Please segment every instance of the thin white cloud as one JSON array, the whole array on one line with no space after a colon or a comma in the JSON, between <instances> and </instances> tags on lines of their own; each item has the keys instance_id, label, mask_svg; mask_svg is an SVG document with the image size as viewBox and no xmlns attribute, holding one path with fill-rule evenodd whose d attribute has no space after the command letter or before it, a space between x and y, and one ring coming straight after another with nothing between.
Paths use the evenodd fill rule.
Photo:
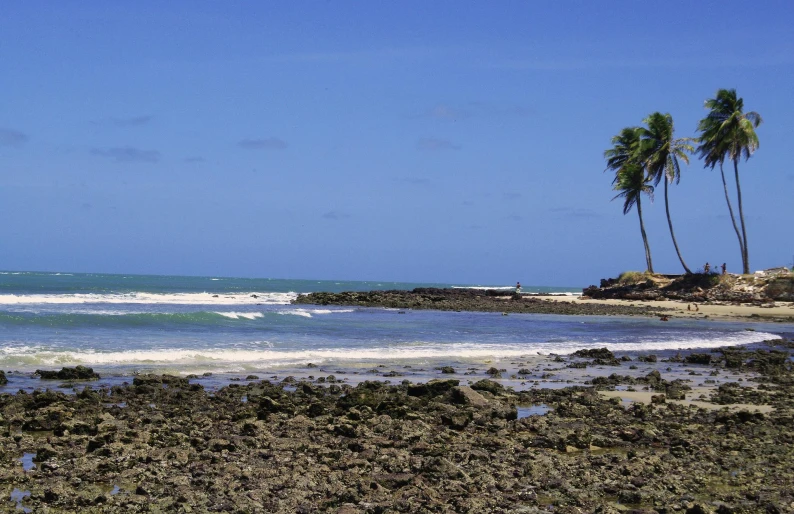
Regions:
<instances>
[{"instance_id":1,"label":"thin white cloud","mask_svg":"<svg viewBox=\"0 0 794 514\"><path fill-rule=\"evenodd\" d=\"M621 56L600 56L592 55L587 57L577 58L560 57L552 60L547 56L535 58L514 58L497 60L483 61L483 66L492 68L522 71L578 71L608 69L692 68L711 69L789 65L794 63L794 59L789 52L778 52L743 58L733 55L715 55L705 60L701 58L682 55L677 57L651 58L644 56L633 57Z\"/></svg>"},{"instance_id":2,"label":"thin white cloud","mask_svg":"<svg viewBox=\"0 0 794 514\"><path fill-rule=\"evenodd\" d=\"M440 104L430 109L428 116L435 119L454 121L465 119L469 117L471 113L464 109L462 109Z\"/></svg>"},{"instance_id":3,"label":"thin white cloud","mask_svg":"<svg viewBox=\"0 0 794 514\"><path fill-rule=\"evenodd\" d=\"M133 147L128 146L121 147L98 149L97 148L90 150L93 155L109 158L120 163L155 163L159 161L161 157L160 152L155 150L144 150Z\"/></svg>"},{"instance_id":4,"label":"thin white cloud","mask_svg":"<svg viewBox=\"0 0 794 514\"><path fill-rule=\"evenodd\" d=\"M349 50L304 52L265 56L265 60L272 62L293 63L364 64L380 65L384 63L390 63L397 60L408 61L424 61L440 57L449 54L449 50L431 47L405 47L399 48L390 47L386 48L358 49Z\"/></svg>"},{"instance_id":5,"label":"thin white cloud","mask_svg":"<svg viewBox=\"0 0 794 514\"><path fill-rule=\"evenodd\" d=\"M572 218L598 218L602 215L591 209L584 208L562 207L555 207L549 209L550 212L557 213L563 217Z\"/></svg>"},{"instance_id":6,"label":"thin white cloud","mask_svg":"<svg viewBox=\"0 0 794 514\"><path fill-rule=\"evenodd\" d=\"M462 121L472 118L480 118L487 117L494 118L525 117L536 116L536 110L520 105L501 105L483 101L474 101L466 103L462 106L457 106L446 104L438 104L410 118L428 118L443 121L455 122Z\"/></svg>"},{"instance_id":7,"label":"thin white cloud","mask_svg":"<svg viewBox=\"0 0 794 514\"><path fill-rule=\"evenodd\" d=\"M424 151L434 151L457 150L461 147L447 140L435 138L420 138L417 143L417 149Z\"/></svg>"},{"instance_id":8,"label":"thin white cloud","mask_svg":"<svg viewBox=\"0 0 794 514\"><path fill-rule=\"evenodd\" d=\"M21 132L12 129L0 128L0 146L18 147L24 144L29 140L29 136Z\"/></svg>"},{"instance_id":9,"label":"thin white cloud","mask_svg":"<svg viewBox=\"0 0 794 514\"><path fill-rule=\"evenodd\" d=\"M137 116L122 118L111 118L107 121L112 125L118 127L131 127L145 125L149 123L153 120L153 116L149 115L140 115L142 116Z\"/></svg>"},{"instance_id":10,"label":"thin white cloud","mask_svg":"<svg viewBox=\"0 0 794 514\"><path fill-rule=\"evenodd\" d=\"M421 177L399 177L394 179L397 182L413 185L427 185L431 183L430 179Z\"/></svg>"},{"instance_id":11,"label":"thin white cloud","mask_svg":"<svg viewBox=\"0 0 794 514\"><path fill-rule=\"evenodd\" d=\"M330 211L323 214L321 218L332 220L338 220L350 218L350 215L346 213L338 211Z\"/></svg>"},{"instance_id":12,"label":"thin white cloud","mask_svg":"<svg viewBox=\"0 0 794 514\"><path fill-rule=\"evenodd\" d=\"M250 139L245 139L238 142L240 148L252 150L282 150L288 148L288 143L276 137L268 137L270 138Z\"/></svg>"}]
</instances>

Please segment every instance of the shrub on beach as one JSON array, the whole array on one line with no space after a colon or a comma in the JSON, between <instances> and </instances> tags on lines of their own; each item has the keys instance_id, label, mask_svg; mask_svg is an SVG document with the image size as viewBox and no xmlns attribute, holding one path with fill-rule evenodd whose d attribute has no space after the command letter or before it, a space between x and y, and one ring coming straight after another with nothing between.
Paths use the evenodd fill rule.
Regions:
<instances>
[{"instance_id":1,"label":"shrub on beach","mask_svg":"<svg viewBox=\"0 0 794 514\"><path fill-rule=\"evenodd\" d=\"M645 272L627 271L620 274L618 278L618 283L621 285L630 285L640 283L646 281L649 275Z\"/></svg>"}]
</instances>

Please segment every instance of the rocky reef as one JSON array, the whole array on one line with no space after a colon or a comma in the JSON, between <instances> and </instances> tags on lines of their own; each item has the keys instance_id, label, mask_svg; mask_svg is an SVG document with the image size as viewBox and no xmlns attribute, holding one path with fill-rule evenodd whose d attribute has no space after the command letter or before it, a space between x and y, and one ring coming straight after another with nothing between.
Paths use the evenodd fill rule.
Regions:
<instances>
[{"instance_id":1,"label":"rocky reef","mask_svg":"<svg viewBox=\"0 0 794 514\"><path fill-rule=\"evenodd\" d=\"M417 288L410 291L399 290L333 293L321 292L299 295L292 303L297 304L328 305L371 307L383 307L399 309L428 309L450 311L468 311L522 313L598 315L656 315L666 309L629 306L586 304L571 302L556 302L502 290L487 290L432 288Z\"/></svg>"},{"instance_id":2,"label":"rocky reef","mask_svg":"<svg viewBox=\"0 0 794 514\"><path fill-rule=\"evenodd\" d=\"M599 286L592 285L583 290L583 296L595 299L662 300L681 300L689 302L720 302L760 304L777 301L794 301L794 274L786 268L776 268L771 270L759 271L752 275L744 275L704 273L695 273L684 275L663 275L633 272L626 273L617 278L609 279L602 279Z\"/></svg>"},{"instance_id":3,"label":"rocky reef","mask_svg":"<svg viewBox=\"0 0 794 514\"><path fill-rule=\"evenodd\" d=\"M58 371L44 370L36 370L35 374L45 380L96 380L100 378L98 374L94 372L92 368L79 365L73 368L67 367Z\"/></svg>"},{"instance_id":4,"label":"rocky reef","mask_svg":"<svg viewBox=\"0 0 794 514\"><path fill-rule=\"evenodd\" d=\"M72 396L50 390L0 395L0 482L4 489L6 507L43 512L259 512L277 513L517 512L616 512L703 513L790 512L794 507L794 379L789 341L772 350L723 349L709 354L686 354L687 365L706 374L730 367L751 372L755 383L721 385L710 398L715 410L664 401L682 387L657 372L637 379L617 375L592 386L514 391L486 378L466 386L449 379L394 385L369 381L354 386L338 383L334 377L235 384L211 392L185 378L166 375L141 375L128 385L94 389L88 386ZM602 396L597 390L627 383L643 385L661 394L652 404L630 403ZM718 408L735 402L773 405L768 413ZM579 358L620 361L604 350L582 352ZM526 407L543 406L540 414L526 415Z\"/></svg>"}]
</instances>

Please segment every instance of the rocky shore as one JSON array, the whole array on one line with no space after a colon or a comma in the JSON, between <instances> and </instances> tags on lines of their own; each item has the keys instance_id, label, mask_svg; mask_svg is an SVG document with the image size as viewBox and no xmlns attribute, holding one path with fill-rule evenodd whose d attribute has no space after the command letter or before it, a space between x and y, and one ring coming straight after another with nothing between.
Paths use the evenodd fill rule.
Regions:
<instances>
[{"instance_id":1,"label":"rocky shore","mask_svg":"<svg viewBox=\"0 0 794 514\"><path fill-rule=\"evenodd\" d=\"M516 391L484 377L464 386L453 370L448 379L393 385L368 380L352 387L329 375L271 382L253 377L211 392L187 378L159 375L135 376L131 384L109 388L78 387L76 395L48 390L0 395L0 476L6 510L23 509L34 512L260 512L277 513L516 512L633 512L688 513L791 512L794 508L794 406L791 341L773 341L770 349L727 348L708 353L682 353L656 363L656 356L628 357L601 350L581 352L559 361L564 366L613 366L615 372L578 387ZM686 380L674 379L664 370L684 364L691 374L715 377L739 370L747 379L721 384L704 400L712 409L672 402L689 388ZM628 403L604 395L617 389L648 391L653 401ZM652 361L661 366L651 373L630 376L620 369ZM728 409L733 404L767 405L766 413L743 407ZM497 378L500 369L487 372Z\"/></svg>"},{"instance_id":2,"label":"rocky shore","mask_svg":"<svg viewBox=\"0 0 794 514\"><path fill-rule=\"evenodd\" d=\"M319 292L300 295L291 303L298 304L379 307L398 309L427 309L449 311L467 311L580 315L656 315L665 311L665 308L624 305L585 304L570 302L557 302L502 290L449 289L436 288L417 288L410 291L397 290L381 291L331 293Z\"/></svg>"},{"instance_id":3,"label":"rocky shore","mask_svg":"<svg viewBox=\"0 0 794 514\"><path fill-rule=\"evenodd\" d=\"M686 275L663 275L631 272L625 273L618 278L602 279L599 286L592 285L583 290L583 296L596 299L657 300L677 300L696 303L711 302L719 302L741 304L755 304L759 305L776 302L794 302L794 273L786 268L778 268L757 272L752 275L746 275L703 273L694 273Z\"/></svg>"}]
</instances>

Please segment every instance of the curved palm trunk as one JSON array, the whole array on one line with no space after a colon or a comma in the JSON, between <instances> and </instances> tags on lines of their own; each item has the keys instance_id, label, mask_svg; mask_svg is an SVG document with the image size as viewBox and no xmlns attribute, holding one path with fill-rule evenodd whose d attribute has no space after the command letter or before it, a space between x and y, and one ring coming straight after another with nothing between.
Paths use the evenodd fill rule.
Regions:
<instances>
[{"instance_id":1,"label":"curved palm trunk","mask_svg":"<svg viewBox=\"0 0 794 514\"><path fill-rule=\"evenodd\" d=\"M691 274L691 271L686 264L683 259L681 254L674 234L673 227L669 210L668 197L668 181L666 176L664 179L664 195L666 212L668 224L672 240L678 257L686 273L687 274Z\"/></svg>"},{"instance_id":2,"label":"curved palm trunk","mask_svg":"<svg viewBox=\"0 0 794 514\"><path fill-rule=\"evenodd\" d=\"M640 224L641 232L644 244L646 258L647 272L654 273L652 264L651 255L643 220L642 215L640 198L638 196L637 201L637 208Z\"/></svg>"},{"instance_id":3,"label":"curved palm trunk","mask_svg":"<svg viewBox=\"0 0 794 514\"><path fill-rule=\"evenodd\" d=\"M724 174L723 165L720 161L720 166L721 176L723 184L725 196L734 230L740 245L740 252L742 257L742 261L744 265L745 257L744 242L738 228L730 199L726 181Z\"/></svg>"},{"instance_id":4,"label":"curved palm trunk","mask_svg":"<svg viewBox=\"0 0 794 514\"><path fill-rule=\"evenodd\" d=\"M742 229L743 247L743 274L750 274L748 244L746 232L744 216L743 215L742 198L739 178L738 165L738 157L734 161L735 176L737 191L739 214Z\"/></svg>"}]
</instances>

